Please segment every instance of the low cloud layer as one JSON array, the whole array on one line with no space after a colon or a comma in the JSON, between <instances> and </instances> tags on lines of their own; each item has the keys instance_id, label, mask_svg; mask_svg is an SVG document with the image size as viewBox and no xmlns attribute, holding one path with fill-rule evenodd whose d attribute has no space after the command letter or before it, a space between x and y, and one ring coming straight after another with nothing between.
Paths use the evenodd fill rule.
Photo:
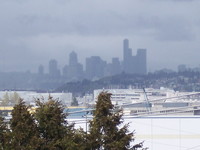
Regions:
<instances>
[{"instance_id":1,"label":"low cloud layer","mask_svg":"<svg viewBox=\"0 0 200 150\"><path fill-rule=\"evenodd\" d=\"M149 70L154 70L162 68L176 68L178 64L187 64L191 66L199 66L199 60L197 56L200 56L200 39L199 35L200 31L200 22L199 11L200 1L196 0L130 0L119 1L113 0L100 1L98 0L87 0L83 1L79 0L45 0L41 1L37 0L2 0L0 3L0 50L2 54L0 56L0 71L20 71L31 70L36 71L39 64L43 64L47 66L48 62L51 58L57 59L61 68L68 63L68 55L73 50L77 52L80 62L85 63L85 58L94 55L99 55L105 60L110 61L112 57L119 57L122 61L122 40L127 37L130 41L130 46L135 54L136 48L147 48L148 52L148 66ZM190 56L186 58L186 54ZM173 55L176 57L171 57Z\"/></svg>"}]
</instances>

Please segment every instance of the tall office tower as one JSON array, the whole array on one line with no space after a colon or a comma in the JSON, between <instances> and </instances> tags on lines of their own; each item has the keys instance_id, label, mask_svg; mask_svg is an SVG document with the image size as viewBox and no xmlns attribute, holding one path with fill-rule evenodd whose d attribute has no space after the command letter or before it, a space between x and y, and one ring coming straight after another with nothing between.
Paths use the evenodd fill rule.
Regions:
<instances>
[{"instance_id":1,"label":"tall office tower","mask_svg":"<svg viewBox=\"0 0 200 150\"><path fill-rule=\"evenodd\" d=\"M129 48L129 43L128 39L125 39L123 42L123 71L127 73L132 73L131 65L132 63L132 49Z\"/></svg>"},{"instance_id":2,"label":"tall office tower","mask_svg":"<svg viewBox=\"0 0 200 150\"><path fill-rule=\"evenodd\" d=\"M146 49L138 49L137 52L137 56L136 54L137 59L137 63L136 67L137 65L136 72L138 74L146 74L147 73L147 69L146 54L147 53Z\"/></svg>"},{"instance_id":3,"label":"tall office tower","mask_svg":"<svg viewBox=\"0 0 200 150\"><path fill-rule=\"evenodd\" d=\"M73 50L69 55L69 64L70 66L75 65L79 62L78 61L77 55Z\"/></svg>"},{"instance_id":4,"label":"tall office tower","mask_svg":"<svg viewBox=\"0 0 200 150\"><path fill-rule=\"evenodd\" d=\"M123 42L123 69L122 69L125 73L136 74L145 74L147 73L147 69L146 54L146 49L138 49L136 56L132 56L132 49L129 48L129 43L128 39L125 39Z\"/></svg>"},{"instance_id":5,"label":"tall office tower","mask_svg":"<svg viewBox=\"0 0 200 150\"><path fill-rule=\"evenodd\" d=\"M43 76L44 74L44 66L42 65L41 64L38 68L38 74L39 76Z\"/></svg>"},{"instance_id":6,"label":"tall office tower","mask_svg":"<svg viewBox=\"0 0 200 150\"><path fill-rule=\"evenodd\" d=\"M79 63L78 64L78 59L77 55L73 50L69 55L69 63L68 67L67 64L63 69L63 76L69 80L69 81L71 80L75 81L83 79L83 65Z\"/></svg>"},{"instance_id":7,"label":"tall office tower","mask_svg":"<svg viewBox=\"0 0 200 150\"><path fill-rule=\"evenodd\" d=\"M111 70L111 74L114 75L119 74L121 72L121 68L119 58L112 58Z\"/></svg>"},{"instance_id":8,"label":"tall office tower","mask_svg":"<svg viewBox=\"0 0 200 150\"><path fill-rule=\"evenodd\" d=\"M66 65L63 67L62 74L63 76L67 81L69 77L68 72L69 68L68 70L68 65Z\"/></svg>"},{"instance_id":9,"label":"tall office tower","mask_svg":"<svg viewBox=\"0 0 200 150\"><path fill-rule=\"evenodd\" d=\"M57 66L57 61L54 59L53 59L49 61L49 76L52 78L59 78L60 76L60 72Z\"/></svg>"},{"instance_id":10,"label":"tall office tower","mask_svg":"<svg viewBox=\"0 0 200 150\"><path fill-rule=\"evenodd\" d=\"M86 58L86 75L87 79L96 79L100 78L104 76L104 71L106 64L106 62L102 60L99 56L91 56L90 58Z\"/></svg>"}]
</instances>

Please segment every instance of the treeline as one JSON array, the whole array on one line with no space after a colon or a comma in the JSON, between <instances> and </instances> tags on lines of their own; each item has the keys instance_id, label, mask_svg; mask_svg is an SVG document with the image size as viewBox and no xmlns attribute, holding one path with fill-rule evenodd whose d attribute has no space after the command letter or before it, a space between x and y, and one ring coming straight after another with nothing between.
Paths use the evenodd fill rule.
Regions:
<instances>
[{"instance_id":1,"label":"treeline","mask_svg":"<svg viewBox=\"0 0 200 150\"><path fill-rule=\"evenodd\" d=\"M107 77L94 81L86 80L75 82L70 82L63 85L55 90L55 91L60 92L66 91L67 92L71 92L75 94L80 94L84 95L86 93L93 93L94 89L119 88L129 88L130 86L133 88L157 88L164 87L173 89L177 91L185 91L189 92L194 91L200 91L199 84L200 86L200 72L193 72L189 71L183 72L165 72L162 71L154 73L150 73L146 75L142 75L130 74L122 73L118 75Z\"/></svg>"},{"instance_id":2,"label":"treeline","mask_svg":"<svg viewBox=\"0 0 200 150\"><path fill-rule=\"evenodd\" d=\"M101 93L96 104L96 108L93 113L93 119L89 121L89 129L86 133L82 128L76 129L75 128L74 124L69 124L66 119L67 114L63 112L64 108L60 102L49 97L49 101L45 102L38 99L36 102L37 106L35 111L31 112L30 106L27 106L23 100L20 100L18 104L15 105L11 113L12 117L9 122L4 122L4 118L0 117L0 149L5 150L103 150L135 150L144 149L141 143L137 144L133 144L134 141L133 132L129 132L128 125L124 125L123 127L119 128L119 124L123 123L122 118L122 110L115 110L112 104L110 99L111 95L107 93Z\"/></svg>"}]
</instances>

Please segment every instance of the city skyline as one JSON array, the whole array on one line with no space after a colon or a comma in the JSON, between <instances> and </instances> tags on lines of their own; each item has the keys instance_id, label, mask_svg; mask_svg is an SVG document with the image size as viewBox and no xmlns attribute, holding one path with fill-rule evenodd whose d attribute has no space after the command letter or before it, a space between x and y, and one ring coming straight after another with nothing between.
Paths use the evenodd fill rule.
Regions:
<instances>
[{"instance_id":1,"label":"city skyline","mask_svg":"<svg viewBox=\"0 0 200 150\"><path fill-rule=\"evenodd\" d=\"M55 59L51 59L49 62L48 70L46 74L48 74L49 78L56 79L63 78L69 81L75 81L84 79L95 80L99 79L103 77L115 75L119 74L123 72L129 74L147 75L147 60L146 62L147 57L147 50L145 49L138 49L136 55L132 55L132 50L129 46L129 41L128 39L124 39L122 45L123 43L123 60L121 60L117 57L112 57L112 62L108 62L104 60L99 56L94 56L86 57L85 62L85 67L84 69L83 64L79 63L78 54L74 51L72 51L69 55L69 59L67 64L61 69L58 68L58 61ZM44 76L44 68L42 64L38 67L38 73L41 77Z\"/></svg>"},{"instance_id":2,"label":"city skyline","mask_svg":"<svg viewBox=\"0 0 200 150\"><path fill-rule=\"evenodd\" d=\"M33 73L38 73L39 75L42 71L42 74L56 74L60 76L65 76L65 70L67 65L70 65L70 63L73 63L70 57L71 54L76 55L71 57L75 57L75 63L79 64L83 71L86 71L87 60L89 57L89 55L82 59L84 59L85 60L81 62L75 50L73 50L67 54L69 55L67 57L66 55L65 63L63 64L58 64L60 63L56 58L52 58L49 60L44 64L38 64L40 65L35 68L34 67L34 71L29 69L22 71L23 72L29 71ZM122 65L121 67L125 67L123 65L126 55L123 50L127 49L129 51L127 55L130 57L137 57L137 56L140 52L138 51L144 51L145 55L145 61L143 67L144 65L143 73L138 73L140 74L144 74L161 70L165 70L165 71L169 70L174 71L179 71L179 66L184 66L185 68L185 70L190 69L190 67L189 65L182 63L184 64L178 64L174 69L168 68L162 68L153 70L153 71L148 69L147 56L147 50L143 48L139 48L135 49L130 48L129 45L132 45L132 42L129 43L129 39L126 38L122 41L121 42L122 46L121 47L122 55L118 57L116 57L108 56L111 57L106 60L103 60L100 56L94 55L96 56L90 56L91 59L93 57L98 57L103 61L106 63L113 63L113 58L115 62L116 61L119 61L120 65ZM134 71L130 71L131 68L130 67L124 70L122 68L120 69L117 67L118 70L116 74L123 72L135 74L136 73L137 75L137 71L135 73ZM53 60L54 67L52 68L57 68L58 70L53 69L53 71L50 70L50 64ZM194 65L191 69L195 70L195 68L199 69L200 65ZM138 63L134 65L132 66L134 67L137 67ZM19 72L17 71L7 71L10 72ZM0 69L0 72L4 72L5 71L1 71ZM137 70L138 69L136 68L132 68L135 69ZM131 65L130 63L129 61L128 63ZM126 40L127 42L127 43L125 42ZM131 62L132 63L134 63L135 62ZM55 73L52 72L55 71Z\"/></svg>"},{"instance_id":3,"label":"city skyline","mask_svg":"<svg viewBox=\"0 0 200 150\"><path fill-rule=\"evenodd\" d=\"M32 1L28 0L2 0L0 3L0 18L1 22L0 27L0 71L24 71L29 70L36 73L38 65L43 64L47 67L50 59L54 59L59 60L58 67L60 68L64 66L68 60L68 56L71 51L76 51L79 55L80 63L85 64L85 58L92 56L99 56L104 60L111 62L110 56L117 57L122 61L122 47L121 42L124 38L128 38L131 42L130 46L133 50L133 56L137 53L137 48L148 49L148 56L147 60L148 66L148 71L153 71L165 68L176 70L179 64L185 64L189 67L199 66L200 49L200 22L199 11L200 0L129 0L121 1L111 0L107 1L89 0L84 1L79 0L75 1L69 0L45 0L41 1L37 0Z\"/></svg>"},{"instance_id":4,"label":"city skyline","mask_svg":"<svg viewBox=\"0 0 200 150\"><path fill-rule=\"evenodd\" d=\"M143 65L145 69L143 69L143 73L138 73L140 74L145 74L152 71L151 69L148 69L148 65L147 61L148 59L147 54L147 50L143 48L135 48L133 49L128 46L133 44L132 43L131 41L129 45L129 39L126 38L121 41L122 46L121 47L121 51L122 55L118 57L114 57L110 56L107 58L107 60L102 59L101 56L94 55L94 56L86 56L85 58L81 58L85 60L81 62L78 58L78 56L75 50L73 50L67 54L65 58L64 64L58 64L60 63L56 58L52 58L49 60L44 64L38 64L40 65L35 68L34 67L34 71L29 69L22 71L23 72L29 71L33 73L38 73L39 75L42 71L42 74L54 74L53 76L64 76L65 72L64 70L67 65L70 65L70 63L73 63L70 57L71 53L72 54L77 56L73 56L77 64L82 65L81 67L83 71L86 71L87 59L90 57L90 58L97 57L106 63L108 63L108 64L113 62L113 59L118 59L116 60L120 62L121 67L125 67L123 65L126 56L125 55L124 50L126 49L129 51L127 55L130 57L137 57L138 53L141 53L138 51L144 51L145 55L145 64ZM183 66L188 69L190 68L190 66L186 64L182 63L183 64L179 64L172 69L173 68L162 68L153 70L153 73L155 71L163 70L167 69L175 71L179 71L179 66ZM139 74L137 73L139 72L130 71L132 67L128 67L126 71L126 69L124 70L117 67L119 69L116 74L123 72L134 74ZM50 63L53 63L54 68L59 69L57 70L53 69L52 71L50 68ZM134 63L135 62L127 62L134 67L137 67L137 64L133 65ZM200 66L200 65L194 65L191 69L199 68ZM0 72L5 72L1 70L0 70ZM134 69L138 70L137 69L137 68L133 68ZM13 72L13 71L7 71L9 72ZM18 72L19 71L15 71L14 72ZM127 43L125 42L126 40L127 42Z\"/></svg>"}]
</instances>

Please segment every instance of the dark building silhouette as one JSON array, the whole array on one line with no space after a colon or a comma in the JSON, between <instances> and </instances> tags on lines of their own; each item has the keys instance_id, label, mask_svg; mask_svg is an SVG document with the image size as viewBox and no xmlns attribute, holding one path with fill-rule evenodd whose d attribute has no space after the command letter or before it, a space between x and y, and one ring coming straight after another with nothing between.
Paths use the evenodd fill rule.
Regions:
<instances>
[{"instance_id":1,"label":"dark building silhouette","mask_svg":"<svg viewBox=\"0 0 200 150\"><path fill-rule=\"evenodd\" d=\"M119 59L120 58L112 58L111 69L111 75L114 75L122 73L121 72L121 65Z\"/></svg>"},{"instance_id":2,"label":"dark building silhouette","mask_svg":"<svg viewBox=\"0 0 200 150\"><path fill-rule=\"evenodd\" d=\"M69 78L68 72L69 68L68 70L68 65L66 65L64 66L62 71L64 79L68 80Z\"/></svg>"},{"instance_id":3,"label":"dark building silhouette","mask_svg":"<svg viewBox=\"0 0 200 150\"><path fill-rule=\"evenodd\" d=\"M138 48L136 57L137 59L137 63L136 61L137 66L136 69L137 67L136 72L138 74L146 74L147 72L147 67L146 56L147 58L146 53L147 53L146 49L139 49Z\"/></svg>"},{"instance_id":4,"label":"dark building silhouette","mask_svg":"<svg viewBox=\"0 0 200 150\"><path fill-rule=\"evenodd\" d=\"M90 58L86 58L86 78L88 79L95 80L93 79L98 79L104 76L105 72L106 62L102 60L99 56L91 56Z\"/></svg>"},{"instance_id":5,"label":"dark building silhouette","mask_svg":"<svg viewBox=\"0 0 200 150\"><path fill-rule=\"evenodd\" d=\"M94 80L99 79L106 76L111 76L119 74L123 72L131 74L140 74L142 75L147 73L147 64L146 60L147 54L147 50L145 49L138 49L136 55L132 56L132 50L129 46L129 41L128 39L124 39L123 44L123 61L120 62L119 58L112 58L112 62L108 63L106 61L102 60L100 56L92 56L86 59L85 71L83 71L83 66L82 64L78 62L78 58L77 54L73 51L69 54L69 58L68 65L63 66L62 75L61 77L60 72L57 66L57 60L53 59L49 61L49 72L48 76L50 80L52 78L55 79L63 79L61 80L65 82L74 81L79 81L85 78L85 79ZM38 69L38 75L42 76L44 73L44 68L45 67L41 66Z\"/></svg>"},{"instance_id":6,"label":"dark building silhouette","mask_svg":"<svg viewBox=\"0 0 200 150\"><path fill-rule=\"evenodd\" d=\"M120 58L112 58L112 63L110 65L110 70L109 68L110 72L110 75L114 75L119 74L123 71L121 69L121 65L119 59Z\"/></svg>"},{"instance_id":7,"label":"dark building silhouette","mask_svg":"<svg viewBox=\"0 0 200 150\"><path fill-rule=\"evenodd\" d=\"M84 78L83 75L83 65L79 63L78 64L78 59L77 55L73 50L69 55L69 65L65 65L65 67L63 69L63 76L67 79L65 80L72 81L72 80L75 81L80 80Z\"/></svg>"},{"instance_id":8,"label":"dark building silhouette","mask_svg":"<svg viewBox=\"0 0 200 150\"><path fill-rule=\"evenodd\" d=\"M69 55L69 66L74 66L78 64L78 60L77 55L73 50Z\"/></svg>"},{"instance_id":9,"label":"dark building silhouette","mask_svg":"<svg viewBox=\"0 0 200 150\"><path fill-rule=\"evenodd\" d=\"M54 59L53 59L49 61L49 76L52 78L60 78L60 71L57 66L57 61Z\"/></svg>"},{"instance_id":10,"label":"dark building silhouette","mask_svg":"<svg viewBox=\"0 0 200 150\"><path fill-rule=\"evenodd\" d=\"M187 65L182 64L180 65L178 65L178 72L184 72L188 70L186 66Z\"/></svg>"},{"instance_id":11,"label":"dark building silhouette","mask_svg":"<svg viewBox=\"0 0 200 150\"><path fill-rule=\"evenodd\" d=\"M38 68L38 74L39 76L43 76L44 74L44 66L42 65L41 64Z\"/></svg>"},{"instance_id":12,"label":"dark building silhouette","mask_svg":"<svg viewBox=\"0 0 200 150\"><path fill-rule=\"evenodd\" d=\"M132 50L133 49L129 48L129 43L128 39L125 39L123 42L123 69L122 69L125 73L136 74L146 74L147 72L146 54L146 49L139 49L137 50L137 54L134 56L132 56Z\"/></svg>"},{"instance_id":13,"label":"dark building silhouette","mask_svg":"<svg viewBox=\"0 0 200 150\"><path fill-rule=\"evenodd\" d=\"M132 48L131 50L129 47L129 43L128 39L125 39L123 42L123 71L127 73L132 73L133 71L132 72L133 68L132 70L133 67L134 62L133 64Z\"/></svg>"},{"instance_id":14,"label":"dark building silhouette","mask_svg":"<svg viewBox=\"0 0 200 150\"><path fill-rule=\"evenodd\" d=\"M107 64L107 62L105 68L104 76L110 76L120 74L122 70L121 69L121 65L119 59L120 58L112 58L112 62Z\"/></svg>"}]
</instances>

